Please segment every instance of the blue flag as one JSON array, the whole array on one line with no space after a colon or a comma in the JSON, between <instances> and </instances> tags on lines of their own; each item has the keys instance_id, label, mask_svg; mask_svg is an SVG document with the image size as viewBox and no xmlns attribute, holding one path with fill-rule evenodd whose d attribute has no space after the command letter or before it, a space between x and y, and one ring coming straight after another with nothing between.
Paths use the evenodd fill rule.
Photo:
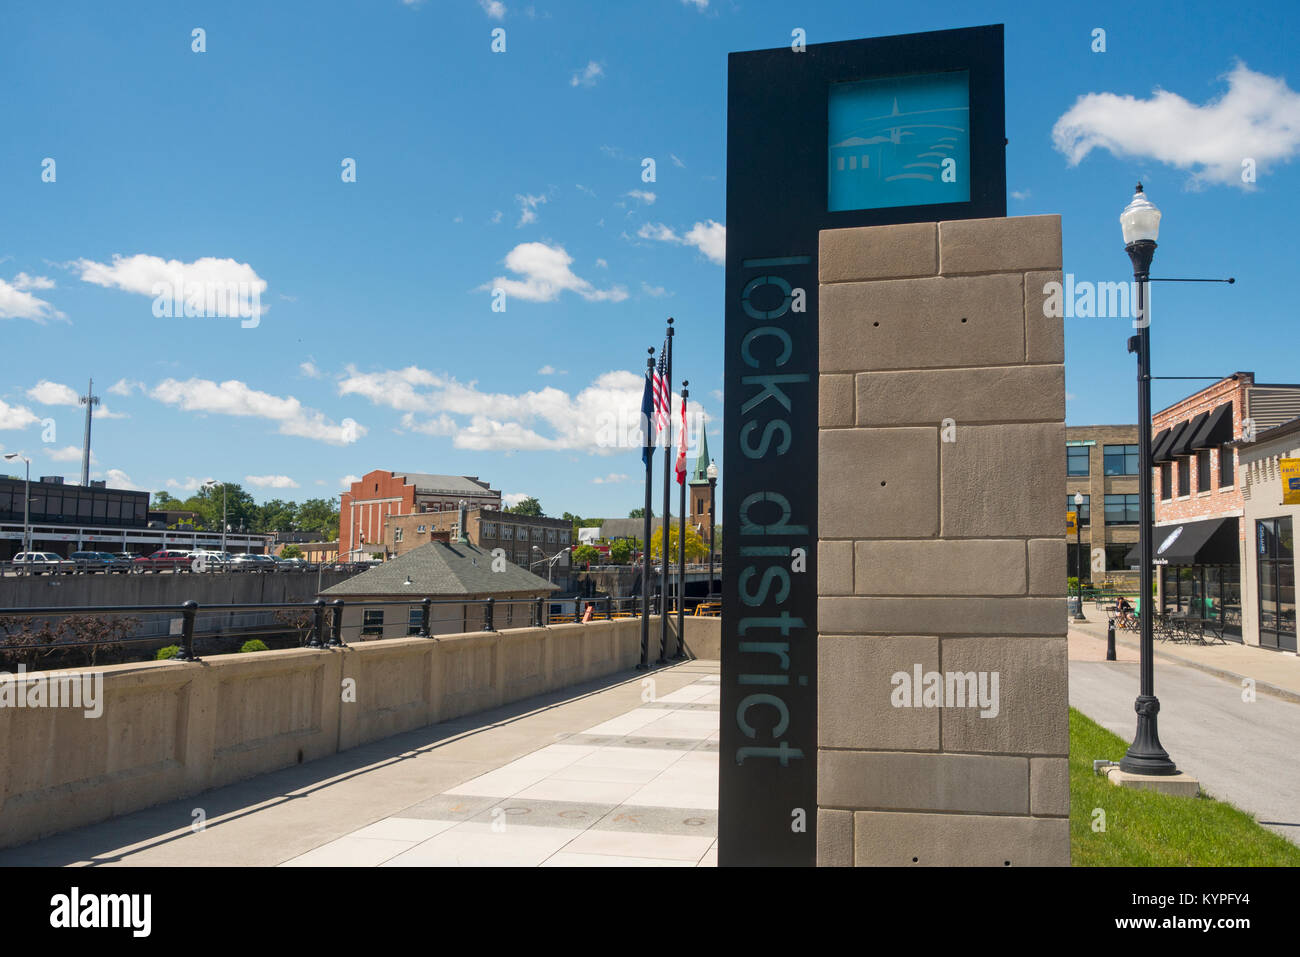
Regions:
<instances>
[{"instance_id":1,"label":"blue flag","mask_svg":"<svg viewBox=\"0 0 1300 957\"><path fill-rule=\"evenodd\" d=\"M644 464L648 466L653 453L654 443L654 403L653 388L650 374L648 371L645 375L645 380L641 410L641 427L643 442L642 460Z\"/></svg>"}]
</instances>

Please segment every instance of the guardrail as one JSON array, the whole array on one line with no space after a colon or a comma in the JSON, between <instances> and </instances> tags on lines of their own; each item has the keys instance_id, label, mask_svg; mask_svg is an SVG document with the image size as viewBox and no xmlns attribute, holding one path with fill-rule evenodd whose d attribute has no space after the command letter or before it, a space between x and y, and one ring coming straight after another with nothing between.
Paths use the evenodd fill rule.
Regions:
<instances>
[{"instance_id":1,"label":"guardrail","mask_svg":"<svg viewBox=\"0 0 1300 957\"><path fill-rule=\"evenodd\" d=\"M370 638L393 637L394 618L386 626L367 623L363 614L360 621L345 623L345 610L350 607L369 609L405 608L406 636L431 638L467 630L464 625L481 625L480 631L496 631L498 621L508 621L510 627L534 627L573 622L616 620L640 615L640 598L600 597L555 600L549 597L500 599L415 599L347 601L341 597L328 601L199 605L195 600L166 605L124 605L0 608L0 666L22 663L31 671L54 653L78 652L92 665L100 654L122 654L128 645L173 640L178 646L176 661L199 661L195 642L202 639L243 640L262 637L296 640L299 646L318 648L336 647ZM574 603L575 612L550 614L550 605ZM447 623L462 625L452 630L434 628ZM455 614L439 616L438 611L455 607ZM467 610L472 608L482 610L470 620ZM651 614L658 614L657 601L651 600Z\"/></svg>"}]
</instances>

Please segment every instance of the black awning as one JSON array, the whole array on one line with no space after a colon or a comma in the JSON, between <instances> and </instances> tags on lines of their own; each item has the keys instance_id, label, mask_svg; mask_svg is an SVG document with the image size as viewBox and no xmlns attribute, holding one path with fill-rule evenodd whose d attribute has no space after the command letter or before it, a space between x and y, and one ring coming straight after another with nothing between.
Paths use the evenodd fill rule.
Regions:
<instances>
[{"instance_id":1,"label":"black awning","mask_svg":"<svg viewBox=\"0 0 1300 957\"><path fill-rule=\"evenodd\" d=\"M1173 430L1170 428L1166 428L1154 436L1151 446L1153 463L1161 461L1159 457L1167 444Z\"/></svg>"},{"instance_id":2,"label":"black awning","mask_svg":"<svg viewBox=\"0 0 1300 957\"><path fill-rule=\"evenodd\" d=\"M1189 422L1180 433L1178 439L1172 443L1167 453L1171 458L1175 458L1190 455L1192 450L1191 440L1210 417L1208 412L1202 412Z\"/></svg>"},{"instance_id":3,"label":"black awning","mask_svg":"<svg viewBox=\"0 0 1300 957\"><path fill-rule=\"evenodd\" d=\"M1157 450L1153 445L1153 463L1158 464L1172 460L1171 449L1177 442L1190 423L1185 421L1172 426L1161 447Z\"/></svg>"},{"instance_id":4,"label":"black awning","mask_svg":"<svg viewBox=\"0 0 1300 957\"><path fill-rule=\"evenodd\" d=\"M1219 447L1233 440L1233 426L1232 403L1228 402L1215 408L1201 427L1193 435L1190 444L1192 451Z\"/></svg>"},{"instance_id":5,"label":"black awning","mask_svg":"<svg viewBox=\"0 0 1300 957\"><path fill-rule=\"evenodd\" d=\"M1236 516L1153 528L1153 558L1157 564L1185 565L1236 565L1240 561L1238 522ZM1127 565L1140 565L1140 543L1136 543L1126 556Z\"/></svg>"}]
</instances>

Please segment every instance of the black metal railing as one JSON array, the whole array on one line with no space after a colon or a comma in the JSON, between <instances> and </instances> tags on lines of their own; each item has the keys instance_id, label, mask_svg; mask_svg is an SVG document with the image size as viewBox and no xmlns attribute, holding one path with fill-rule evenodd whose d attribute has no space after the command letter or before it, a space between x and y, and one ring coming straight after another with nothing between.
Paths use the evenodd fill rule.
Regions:
<instances>
[{"instance_id":1,"label":"black metal railing","mask_svg":"<svg viewBox=\"0 0 1300 957\"><path fill-rule=\"evenodd\" d=\"M193 600L164 605L55 606L0 608L0 668L20 661L34 670L53 657L62 665L70 653L81 652L85 664L112 663L99 660L100 655L126 660L125 649L132 645L176 646L175 661L201 661L197 645L207 642L204 654L232 653L234 643L263 638L274 639L283 647L330 648L383 637L435 637L452 634L633 618L641 613L640 598L593 597L559 598L546 597L465 599L424 598L369 600L319 597L311 601L201 605ZM345 612L349 608L360 609L360 618L345 623ZM404 609L405 617L388 618L388 609ZM651 601L651 614L659 613L657 597Z\"/></svg>"}]
</instances>

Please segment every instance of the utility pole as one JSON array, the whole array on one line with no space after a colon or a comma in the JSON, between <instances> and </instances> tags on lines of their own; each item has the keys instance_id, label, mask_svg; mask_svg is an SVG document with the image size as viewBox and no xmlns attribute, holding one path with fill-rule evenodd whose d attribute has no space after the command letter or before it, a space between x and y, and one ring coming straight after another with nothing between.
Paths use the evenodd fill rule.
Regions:
<instances>
[{"instance_id":1,"label":"utility pole","mask_svg":"<svg viewBox=\"0 0 1300 957\"><path fill-rule=\"evenodd\" d=\"M89 382L87 394L79 397L79 404L86 405L86 411L81 476L81 487L89 487L89 481L92 419L94 406L98 405L100 401L98 397L93 394L93 377Z\"/></svg>"}]
</instances>

